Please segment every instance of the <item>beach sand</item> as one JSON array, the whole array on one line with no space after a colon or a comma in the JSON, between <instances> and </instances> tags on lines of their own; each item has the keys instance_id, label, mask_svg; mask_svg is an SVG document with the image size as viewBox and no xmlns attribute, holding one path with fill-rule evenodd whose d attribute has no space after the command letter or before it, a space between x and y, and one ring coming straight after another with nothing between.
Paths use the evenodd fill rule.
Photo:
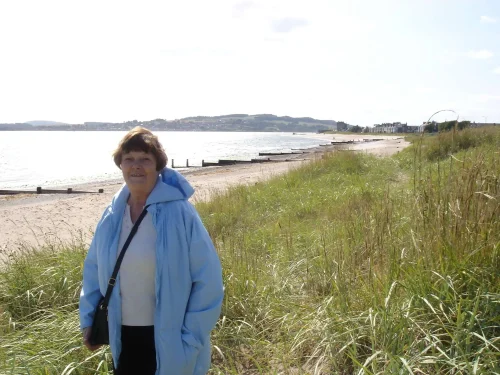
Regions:
<instances>
[{"instance_id":1,"label":"beach sand","mask_svg":"<svg viewBox=\"0 0 500 375\"><path fill-rule=\"evenodd\" d=\"M92 237L92 233L105 208L122 185L123 181L109 181L76 186L72 186L76 190L97 191L102 188L105 193L71 195L59 194L0 196L0 258L9 255L25 246L40 246L46 244L59 244L82 240L88 243ZM195 193L191 200L194 204L200 200L208 200L214 192L223 191L229 187L241 184L252 184L282 174L307 162L317 157L321 157L321 153L295 156L301 160L285 162L271 162L259 164L243 164L224 167L209 167L181 172L195 188ZM350 150L370 153L381 156L388 156L398 152L408 145L401 137L359 134L316 135L326 141L340 141L375 138L382 141L352 144L341 147ZM332 150L329 146L324 151Z\"/></svg>"}]
</instances>

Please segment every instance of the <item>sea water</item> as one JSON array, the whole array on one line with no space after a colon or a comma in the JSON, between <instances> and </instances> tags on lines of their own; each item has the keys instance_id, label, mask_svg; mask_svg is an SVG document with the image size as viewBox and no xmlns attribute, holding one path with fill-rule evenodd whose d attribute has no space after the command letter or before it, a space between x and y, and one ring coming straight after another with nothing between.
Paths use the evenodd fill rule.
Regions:
<instances>
[{"instance_id":1,"label":"sea water","mask_svg":"<svg viewBox=\"0 0 500 375\"><path fill-rule=\"evenodd\" d=\"M78 184L116 179L121 178L121 172L115 165L111 155L126 132L115 131L0 131L0 189L26 189L38 186L48 187ZM176 167L185 165L188 159L191 166L201 166L201 161L216 161L220 159L239 159L246 160L258 157L259 152L286 152L292 149L310 148L326 142L313 133L303 133L299 134L270 132L189 132L155 131L169 156L168 167L173 159Z\"/></svg>"}]
</instances>

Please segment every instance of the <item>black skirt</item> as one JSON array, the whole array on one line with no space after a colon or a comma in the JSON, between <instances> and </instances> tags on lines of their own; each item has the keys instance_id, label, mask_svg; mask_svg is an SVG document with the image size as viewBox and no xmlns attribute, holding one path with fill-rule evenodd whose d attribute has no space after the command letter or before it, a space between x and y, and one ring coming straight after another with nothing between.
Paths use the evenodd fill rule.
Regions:
<instances>
[{"instance_id":1,"label":"black skirt","mask_svg":"<svg viewBox=\"0 0 500 375\"><path fill-rule=\"evenodd\" d=\"M121 334L122 348L118 363L118 368L114 370L114 375L154 375L156 370L156 354L154 338L154 326L122 326Z\"/></svg>"}]
</instances>

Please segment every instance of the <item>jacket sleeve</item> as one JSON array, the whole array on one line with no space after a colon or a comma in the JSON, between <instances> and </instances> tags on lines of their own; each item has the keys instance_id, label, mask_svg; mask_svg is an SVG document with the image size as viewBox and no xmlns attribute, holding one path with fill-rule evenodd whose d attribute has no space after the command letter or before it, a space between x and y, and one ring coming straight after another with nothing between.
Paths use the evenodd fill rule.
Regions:
<instances>
[{"instance_id":1,"label":"jacket sleeve","mask_svg":"<svg viewBox=\"0 0 500 375\"><path fill-rule=\"evenodd\" d=\"M182 331L182 337L183 341L192 346L199 349L203 346L207 345L210 339L210 332L214 327L219 317L224 294L222 278L222 270L218 255L207 231L203 225L199 216L194 207L190 205L191 209L193 213L192 217L191 228L187 228L191 235L189 239L189 256L192 285L190 296L184 319L184 325Z\"/></svg>"},{"instance_id":2,"label":"jacket sleeve","mask_svg":"<svg viewBox=\"0 0 500 375\"><path fill-rule=\"evenodd\" d=\"M97 256L97 247L96 242L97 228L84 262L83 269L83 276L82 289L80 295L79 309L80 321L80 328L83 329L92 325L95 309L99 301L102 296L99 287Z\"/></svg>"}]
</instances>

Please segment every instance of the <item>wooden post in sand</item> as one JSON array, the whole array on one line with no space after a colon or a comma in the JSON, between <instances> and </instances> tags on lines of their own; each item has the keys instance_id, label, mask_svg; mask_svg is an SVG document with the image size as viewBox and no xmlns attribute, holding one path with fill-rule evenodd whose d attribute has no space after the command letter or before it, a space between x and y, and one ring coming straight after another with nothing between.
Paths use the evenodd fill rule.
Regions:
<instances>
[{"instance_id":1,"label":"wooden post in sand","mask_svg":"<svg viewBox=\"0 0 500 375\"><path fill-rule=\"evenodd\" d=\"M25 194L79 194L94 194L96 191L89 191L73 190L73 188L59 189L42 189L42 187L36 187L36 191L24 190L0 190L0 195L4 195ZM102 189L98 189L98 193L103 193L104 189L100 188Z\"/></svg>"},{"instance_id":2,"label":"wooden post in sand","mask_svg":"<svg viewBox=\"0 0 500 375\"><path fill-rule=\"evenodd\" d=\"M174 166L174 159L172 159L172 169L176 168Z\"/></svg>"},{"instance_id":3,"label":"wooden post in sand","mask_svg":"<svg viewBox=\"0 0 500 375\"><path fill-rule=\"evenodd\" d=\"M186 159L186 168L189 168L189 161L190 160Z\"/></svg>"}]
</instances>

